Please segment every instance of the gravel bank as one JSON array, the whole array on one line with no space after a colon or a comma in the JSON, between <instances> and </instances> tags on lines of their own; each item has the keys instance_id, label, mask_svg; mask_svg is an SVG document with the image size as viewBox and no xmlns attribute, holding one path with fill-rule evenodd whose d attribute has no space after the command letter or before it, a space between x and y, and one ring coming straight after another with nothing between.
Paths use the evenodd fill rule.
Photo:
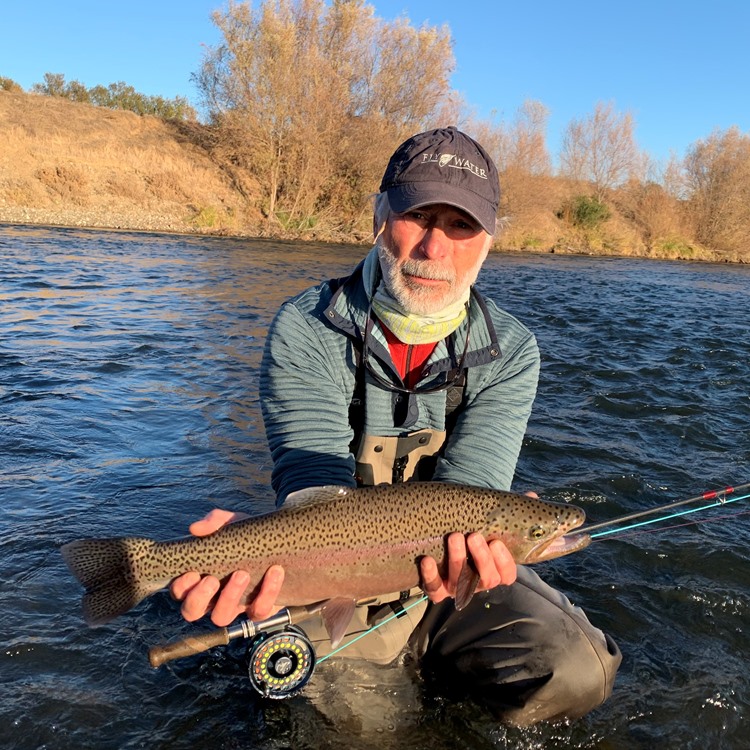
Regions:
<instances>
[{"instance_id":1,"label":"gravel bank","mask_svg":"<svg viewBox=\"0 0 750 750\"><path fill-rule=\"evenodd\" d=\"M0 223L107 229L185 233L197 233L195 227L185 220L173 215L144 212L115 212L99 209L47 209L6 206L0 206Z\"/></svg>"}]
</instances>

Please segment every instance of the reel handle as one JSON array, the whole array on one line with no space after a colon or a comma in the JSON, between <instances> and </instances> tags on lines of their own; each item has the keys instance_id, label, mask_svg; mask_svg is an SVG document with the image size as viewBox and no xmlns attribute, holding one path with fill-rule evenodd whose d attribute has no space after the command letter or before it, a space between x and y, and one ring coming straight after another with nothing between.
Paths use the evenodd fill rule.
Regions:
<instances>
[{"instance_id":1,"label":"reel handle","mask_svg":"<svg viewBox=\"0 0 750 750\"><path fill-rule=\"evenodd\" d=\"M149 651L149 660L152 667L156 668L166 662L198 654L217 646L226 646L232 640L239 638L249 639L255 637L262 629L283 627L291 623L293 618L304 619L317 610L312 607L294 607L283 609L270 617L259 621L242 620L232 626L196 635L189 636L182 640L172 643L152 647Z\"/></svg>"},{"instance_id":2,"label":"reel handle","mask_svg":"<svg viewBox=\"0 0 750 750\"><path fill-rule=\"evenodd\" d=\"M191 636L177 642L155 646L149 650L149 662L153 668L157 668L166 662L204 652L214 647L227 645L231 639L228 628L222 628L215 631Z\"/></svg>"}]
</instances>

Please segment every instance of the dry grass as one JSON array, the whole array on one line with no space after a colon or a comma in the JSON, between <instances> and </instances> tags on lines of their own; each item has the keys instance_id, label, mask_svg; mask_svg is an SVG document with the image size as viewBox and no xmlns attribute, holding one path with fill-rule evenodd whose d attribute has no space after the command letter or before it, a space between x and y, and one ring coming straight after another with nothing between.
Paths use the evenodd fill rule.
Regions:
<instances>
[{"instance_id":1,"label":"dry grass","mask_svg":"<svg viewBox=\"0 0 750 750\"><path fill-rule=\"evenodd\" d=\"M108 217L116 217L117 225L130 224L135 228L145 225L154 229L161 222L169 229L237 230L243 221L251 225L256 218L223 170L212 161L208 152L170 124L153 117L142 117L126 111L111 111L52 97L20 93L0 92L0 210L28 209L34 212L85 208L88 216L99 214L102 218L98 226L114 225ZM206 214L211 216L210 227L202 226Z\"/></svg>"}]
</instances>

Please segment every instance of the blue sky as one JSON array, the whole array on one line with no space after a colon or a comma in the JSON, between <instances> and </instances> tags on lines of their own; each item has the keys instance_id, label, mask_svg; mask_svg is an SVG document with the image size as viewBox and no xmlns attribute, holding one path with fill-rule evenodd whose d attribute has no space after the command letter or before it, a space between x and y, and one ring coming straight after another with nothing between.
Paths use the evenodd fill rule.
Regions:
<instances>
[{"instance_id":1,"label":"blue sky","mask_svg":"<svg viewBox=\"0 0 750 750\"><path fill-rule=\"evenodd\" d=\"M525 99L538 99L550 109L548 143L554 154L566 124L590 114L598 101L613 102L618 112L630 111L635 118L637 143L656 159L667 158L672 151L681 157L689 145L718 129L734 126L750 133L750 3L745 0L630 0L627 4L605 0L513 0L371 0L377 15L388 20L404 13L414 24L449 25L453 36L456 70L451 83L480 116L510 119ZM63 73L68 81L76 79L88 86L123 81L145 94L198 99L189 75L198 69L205 46L218 43L220 37L210 18L211 11L224 6L223 0L133 0L112 3L77 0L13 0L0 13L0 76L10 77L27 89L47 72Z\"/></svg>"}]
</instances>

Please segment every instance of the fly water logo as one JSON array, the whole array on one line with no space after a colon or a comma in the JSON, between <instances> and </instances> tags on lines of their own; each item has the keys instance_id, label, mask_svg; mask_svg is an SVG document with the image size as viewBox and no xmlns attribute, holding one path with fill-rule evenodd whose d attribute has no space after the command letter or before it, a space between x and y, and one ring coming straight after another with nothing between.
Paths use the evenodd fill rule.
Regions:
<instances>
[{"instance_id":1,"label":"fly water logo","mask_svg":"<svg viewBox=\"0 0 750 750\"><path fill-rule=\"evenodd\" d=\"M468 159L460 157L455 154L431 154L428 153L424 154L422 163L436 163L441 169L445 167L467 171L482 179L488 179L486 169L475 164Z\"/></svg>"}]
</instances>

